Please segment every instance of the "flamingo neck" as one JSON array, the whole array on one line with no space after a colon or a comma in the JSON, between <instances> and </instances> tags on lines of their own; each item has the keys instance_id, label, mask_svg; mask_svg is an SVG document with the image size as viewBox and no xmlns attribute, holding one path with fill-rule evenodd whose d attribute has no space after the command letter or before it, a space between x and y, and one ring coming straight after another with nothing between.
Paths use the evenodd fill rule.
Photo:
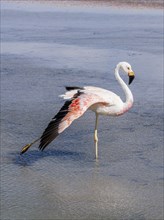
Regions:
<instances>
[{"instance_id":1,"label":"flamingo neck","mask_svg":"<svg viewBox=\"0 0 164 220\"><path fill-rule=\"evenodd\" d=\"M127 109L128 111L129 107L130 109L133 103L133 97L132 93L125 82L123 80L120 76L119 74L119 70L121 66L118 64L115 70L115 76L117 80L121 86L124 92L126 97L126 101L124 103L124 107L126 111Z\"/></svg>"}]
</instances>

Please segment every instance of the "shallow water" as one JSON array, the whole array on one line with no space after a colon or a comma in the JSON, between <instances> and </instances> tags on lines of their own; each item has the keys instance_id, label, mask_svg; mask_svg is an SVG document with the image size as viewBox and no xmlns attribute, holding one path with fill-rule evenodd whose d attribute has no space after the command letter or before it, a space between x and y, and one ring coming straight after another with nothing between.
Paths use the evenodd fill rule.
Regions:
<instances>
[{"instance_id":1,"label":"shallow water","mask_svg":"<svg viewBox=\"0 0 164 220\"><path fill-rule=\"evenodd\" d=\"M1 138L1 219L103 219L148 219L159 220L163 218L163 131L162 112L163 88L162 75L163 71L162 58L162 12L158 10L118 10L110 8L109 13L102 11L97 14L97 9L85 12L83 8L79 8L78 12L73 9L68 11L64 8L51 8L51 12L45 11L43 7L38 5L36 11L30 6L32 10L20 8L20 5L4 3L2 9L2 42L1 46L2 52L1 60L2 66L1 84L2 88L1 101ZM124 99L124 95L113 75L115 65L122 60L130 62L136 74L135 80L130 87L134 95L134 106L127 114L118 118L112 118L100 117L99 128L99 160L95 161L94 156L93 133L95 116L92 112L88 112L81 118L76 121L43 152L39 152L36 145L24 155L20 157L19 152L22 146L40 135L51 118L57 113L63 102L58 96L63 93L65 85L95 85L114 91Z\"/></svg>"}]
</instances>

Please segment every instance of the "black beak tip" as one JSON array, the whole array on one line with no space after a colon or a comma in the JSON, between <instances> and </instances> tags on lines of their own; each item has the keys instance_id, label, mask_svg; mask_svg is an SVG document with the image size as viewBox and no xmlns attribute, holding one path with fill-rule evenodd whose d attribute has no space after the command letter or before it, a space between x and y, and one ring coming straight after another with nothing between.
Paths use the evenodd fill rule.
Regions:
<instances>
[{"instance_id":1,"label":"black beak tip","mask_svg":"<svg viewBox=\"0 0 164 220\"><path fill-rule=\"evenodd\" d=\"M131 84L135 77L136 76L129 76L129 86Z\"/></svg>"}]
</instances>

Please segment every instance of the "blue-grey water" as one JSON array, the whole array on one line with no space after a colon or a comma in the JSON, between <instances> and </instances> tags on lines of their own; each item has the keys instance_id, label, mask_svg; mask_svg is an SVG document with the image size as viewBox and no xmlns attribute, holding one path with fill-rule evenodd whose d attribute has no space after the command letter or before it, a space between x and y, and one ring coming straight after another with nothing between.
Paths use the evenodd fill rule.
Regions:
<instances>
[{"instance_id":1,"label":"blue-grey water","mask_svg":"<svg viewBox=\"0 0 164 220\"><path fill-rule=\"evenodd\" d=\"M163 220L163 214L163 79L163 46L162 10L144 9L97 8L69 7L44 6L34 3L26 5L4 1L1 6L1 124L1 220L70 219L105 219ZM95 162L94 155L93 130L95 117L92 112L87 112L76 121L43 152L39 152L36 145L23 155L19 155L22 146L40 136L50 120L64 103L58 96L64 92L64 85L78 86L89 85L99 86L111 90L120 95L124 101L125 97L114 76L114 68L117 63L124 60L130 62L136 74L136 78L130 87L134 96L134 106L129 112L119 118L100 117L99 126L99 160ZM121 76L127 81L126 76Z\"/></svg>"}]
</instances>

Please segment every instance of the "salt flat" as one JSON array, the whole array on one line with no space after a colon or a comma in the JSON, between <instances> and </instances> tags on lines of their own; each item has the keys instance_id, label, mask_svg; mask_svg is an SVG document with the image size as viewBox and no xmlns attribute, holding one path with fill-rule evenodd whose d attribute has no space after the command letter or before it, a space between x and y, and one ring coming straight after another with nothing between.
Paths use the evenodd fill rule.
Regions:
<instances>
[{"instance_id":1,"label":"salt flat","mask_svg":"<svg viewBox=\"0 0 164 220\"><path fill-rule=\"evenodd\" d=\"M144 9L124 9L97 7L87 8L83 7L47 6L37 3L22 4L4 1L1 8L1 29L2 33L1 42L1 168L1 219L25 219L29 220L36 219L136 219L159 220L163 218L163 124L162 120L163 110L163 63L162 40L163 35L162 22L162 10ZM100 117L99 134L99 162L95 161L94 156L93 132L95 119L93 112L88 112L76 121L43 152L38 152L37 145L21 157L19 154L21 147L39 136L52 118L57 112L64 102L58 96L63 93L65 85L75 86L92 85L102 87L114 91L124 99L124 94L114 78L114 70L116 63L124 60L128 61L132 66L136 74L136 78L130 87L134 95L134 107L125 115L118 118ZM125 81L129 79L123 77Z\"/></svg>"}]
</instances>

